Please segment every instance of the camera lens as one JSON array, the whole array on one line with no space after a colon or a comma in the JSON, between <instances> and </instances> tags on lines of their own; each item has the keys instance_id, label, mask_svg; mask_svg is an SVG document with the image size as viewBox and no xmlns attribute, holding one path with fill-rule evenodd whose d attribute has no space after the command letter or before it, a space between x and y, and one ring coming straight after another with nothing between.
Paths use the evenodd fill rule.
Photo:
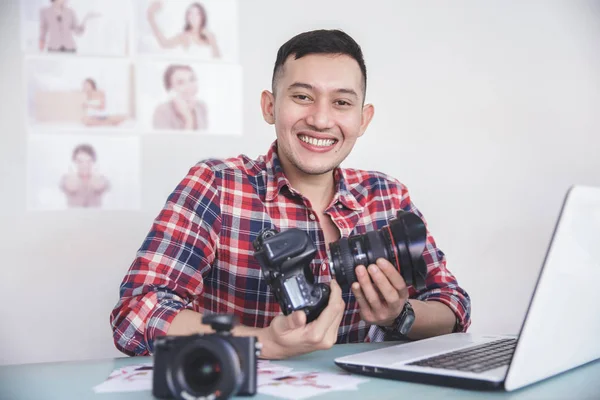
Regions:
<instances>
[{"instance_id":1,"label":"camera lens","mask_svg":"<svg viewBox=\"0 0 600 400\"><path fill-rule=\"evenodd\" d=\"M398 270L408 286L412 286L419 290L424 289L427 272L427 266L422 256L425 246L427 232L424 222L414 213L399 211L396 216L390 220L389 224L378 231L370 231L363 235L358 235L340 239L329 246L331 259L330 266L331 273L335 275L337 282L346 287L357 281L355 271L356 266L361 265L367 266L375 263L377 259L383 258L391 262Z\"/></svg>"},{"instance_id":2,"label":"camera lens","mask_svg":"<svg viewBox=\"0 0 600 400\"><path fill-rule=\"evenodd\" d=\"M209 351L201 348L197 350L192 354L188 354L184 361L183 370L184 378L194 392L200 392L209 393L213 392L215 387L221 378L222 367L218 359Z\"/></svg>"},{"instance_id":3,"label":"camera lens","mask_svg":"<svg viewBox=\"0 0 600 400\"><path fill-rule=\"evenodd\" d=\"M172 360L167 372L167 380L171 393L178 399L185 399L212 396L216 399L227 398L237 393L243 380L239 357L232 345L222 339L213 337L209 338L201 337L182 347Z\"/></svg>"}]
</instances>

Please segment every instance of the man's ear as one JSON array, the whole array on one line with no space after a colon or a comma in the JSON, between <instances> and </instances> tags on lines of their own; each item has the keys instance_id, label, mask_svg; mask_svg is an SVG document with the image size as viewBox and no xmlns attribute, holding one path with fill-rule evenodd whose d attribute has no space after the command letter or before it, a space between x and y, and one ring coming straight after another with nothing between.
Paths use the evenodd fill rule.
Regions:
<instances>
[{"instance_id":1,"label":"man's ear","mask_svg":"<svg viewBox=\"0 0 600 400\"><path fill-rule=\"evenodd\" d=\"M359 137L363 135L371 121L374 115L374 106L371 104L367 104L363 106L363 107L361 119L361 123Z\"/></svg>"},{"instance_id":2,"label":"man's ear","mask_svg":"<svg viewBox=\"0 0 600 400\"><path fill-rule=\"evenodd\" d=\"M274 94L267 90L264 90L261 94L261 107L263 115L264 120L269 124L273 125L275 123L274 110Z\"/></svg>"}]
</instances>

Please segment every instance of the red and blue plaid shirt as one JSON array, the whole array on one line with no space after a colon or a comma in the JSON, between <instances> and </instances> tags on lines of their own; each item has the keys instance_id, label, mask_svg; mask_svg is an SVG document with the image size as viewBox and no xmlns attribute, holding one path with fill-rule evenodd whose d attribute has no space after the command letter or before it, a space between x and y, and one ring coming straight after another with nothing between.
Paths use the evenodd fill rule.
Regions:
<instances>
[{"instance_id":1,"label":"red and blue plaid shirt","mask_svg":"<svg viewBox=\"0 0 600 400\"><path fill-rule=\"evenodd\" d=\"M191 309L201 313L235 313L244 326L266 327L281 311L262 275L261 267L254 257L252 243L263 228L282 230L295 227L307 232L319 250L311 265L317 282L329 282L331 278L327 262L327 245L317 217L308 200L291 187L280 165L275 141L266 156L253 160L245 156L223 160L207 160L196 165L171 194L138 252L120 287L120 298L111 315L115 343L118 349L129 355L146 355L152 352L154 338L166 334L172 320L181 309ZM413 212L422 217L411 201L406 186L382 173L340 168L334 171L336 189L334 197L326 211L344 237L381 229L400 209ZM424 258L428 266L426 288L418 293L411 287L408 292L412 299L443 302L456 314L459 330L466 330L470 322L470 299L447 268L444 253L438 249L432 236L428 233ZM381 329L361 321L358 304L349 288L342 292L346 307L338 333L337 343L382 340Z\"/></svg>"}]
</instances>

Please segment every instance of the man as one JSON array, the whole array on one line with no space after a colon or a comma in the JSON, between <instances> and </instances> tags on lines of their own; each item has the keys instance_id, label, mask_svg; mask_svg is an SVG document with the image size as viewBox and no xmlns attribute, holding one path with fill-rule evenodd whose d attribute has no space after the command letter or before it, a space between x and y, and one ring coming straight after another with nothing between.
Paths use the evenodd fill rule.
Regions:
<instances>
[{"instance_id":1,"label":"man","mask_svg":"<svg viewBox=\"0 0 600 400\"><path fill-rule=\"evenodd\" d=\"M366 90L366 70L361 50L354 40L341 31L318 30L297 35L279 49L273 74L272 92L264 91L260 100L264 119L275 127L277 138L266 155L253 160L245 156L224 160L209 160L196 165L173 192L154 224L121 286L121 297L111 316L116 346L126 354L147 354L152 352L152 340L159 335L181 335L211 331L201 321L201 313L235 313L243 324L234 330L235 335L255 335L263 345L262 357L277 359L329 348L335 343L384 340L406 325L406 315L414 313L415 319L406 336L413 339L466 330L470 322L470 300L446 267L445 257L429 233L424 258L428 265L427 288L419 292L406 286L399 272L387 260L379 259L375 265L356 267L357 282L344 292L331 276L327 263L327 244L340 238L381 228L401 209L421 215L411 202L406 186L381 173L339 168L373 118L374 106L364 103ZM305 312L300 311L284 316L262 277L260 266L253 256L252 243L262 229L271 227L281 230L296 227L308 233L319 251L311 265L317 282L330 282L331 293L328 305L317 319L307 325Z\"/></svg>"}]
</instances>

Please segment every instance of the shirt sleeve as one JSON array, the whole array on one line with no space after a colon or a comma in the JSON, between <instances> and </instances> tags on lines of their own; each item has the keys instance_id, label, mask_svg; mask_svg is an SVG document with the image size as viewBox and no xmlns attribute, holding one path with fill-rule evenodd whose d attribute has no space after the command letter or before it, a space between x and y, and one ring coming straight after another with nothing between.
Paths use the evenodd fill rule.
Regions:
<instances>
[{"instance_id":1,"label":"shirt sleeve","mask_svg":"<svg viewBox=\"0 0 600 400\"><path fill-rule=\"evenodd\" d=\"M428 228L427 229L426 245L423 253L423 257L427 265L427 275L425 284L425 288L420 291L411 291L411 297L421 301L437 301L442 303L449 307L454 313L457 319L455 329L456 332L465 332L470 324L471 304L469 295L464 289L460 287L457 280L447 267L446 256L438 247ZM407 189L403 186L401 208L416 214L428 225L423 215L412 202Z\"/></svg>"},{"instance_id":2,"label":"shirt sleeve","mask_svg":"<svg viewBox=\"0 0 600 400\"><path fill-rule=\"evenodd\" d=\"M83 24L79 24L76 14L73 10L70 11L71 17L71 29L78 35L79 35L83 34L85 30L85 26Z\"/></svg>"},{"instance_id":3,"label":"shirt sleeve","mask_svg":"<svg viewBox=\"0 0 600 400\"><path fill-rule=\"evenodd\" d=\"M467 292L460 287L457 280L447 267L445 254L438 248L436 242L427 227L426 245L423 254L424 261L427 265L427 275L424 289L417 291L413 288L409 288L409 298L424 301L438 301L449 307L456 316L455 332L465 332L471 323L470 315L471 307L470 297ZM393 180L393 184L389 185L387 194L392 200L392 209L400 208L405 211L415 213L427 224L426 220L411 200L408 190L404 185L397 181ZM367 336L367 341L399 340L397 336L389 334L378 326L372 325Z\"/></svg>"},{"instance_id":4,"label":"shirt sleeve","mask_svg":"<svg viewBox=\"0 0 600 400\"><path fill-rule=\"evenodd\" d=\"M120 298L111 314L110 319L115 345L122 352L129 355L147 355L153 353L153 341L158 336L166 335L172 321L180 310L193 307L193 303L203 291L203 280L215 258L221 224L220 203L215 183L215 174L207 165L200 164L191 170L170 196L144 241L120 286Z\"/></svg>"}]
</instances>

